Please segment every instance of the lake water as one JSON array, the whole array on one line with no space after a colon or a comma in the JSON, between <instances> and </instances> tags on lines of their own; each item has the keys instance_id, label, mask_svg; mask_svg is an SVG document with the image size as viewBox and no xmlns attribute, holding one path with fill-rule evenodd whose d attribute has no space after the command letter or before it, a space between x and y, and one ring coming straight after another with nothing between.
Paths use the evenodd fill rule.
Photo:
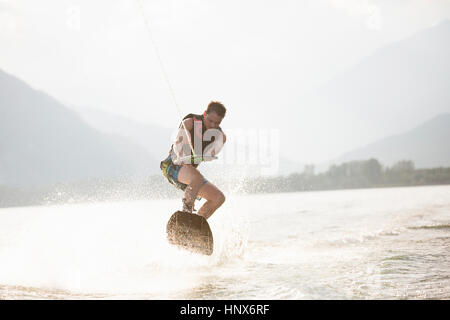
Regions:
<instances>
[{"instance_id":1,"label":"lake water","mask_svg":"<svg viewBox=\"0 0 450 320\"><path fill-rule=\"evenodd\" d=\"M224 205L208 220L214 235L215 246L213 256L203 256L186 252L170 246L165 239L165 227L170 215L180 207L181 200L162 200L65 205L59 206L11 208L0 209L0 299L317 299L450 299L450 186L425 187L395 188L234 196L230 195Z\"/></svg>"}]
</instances>

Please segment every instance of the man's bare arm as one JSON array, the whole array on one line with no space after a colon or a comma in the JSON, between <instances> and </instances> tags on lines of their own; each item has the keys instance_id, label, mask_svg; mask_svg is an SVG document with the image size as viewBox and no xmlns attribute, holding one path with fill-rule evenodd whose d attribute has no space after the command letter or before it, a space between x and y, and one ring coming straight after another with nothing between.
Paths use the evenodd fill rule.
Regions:
<instances>
[{"instance_id":1,"label":"man's bare arm","mask_svg":"<svg viewBox=\"0 0 450 320\"><path fill-rule=\"evenodd\" d=\"M217 137L214 142L206 148L205 152L204 154L208 156L217 156L218 153L222 150L223 146L226 141L226 136L224 132L220 131L220 136L217 140ZM221 140L220 138L221 136Z\"/></svg>"}]
</instances>

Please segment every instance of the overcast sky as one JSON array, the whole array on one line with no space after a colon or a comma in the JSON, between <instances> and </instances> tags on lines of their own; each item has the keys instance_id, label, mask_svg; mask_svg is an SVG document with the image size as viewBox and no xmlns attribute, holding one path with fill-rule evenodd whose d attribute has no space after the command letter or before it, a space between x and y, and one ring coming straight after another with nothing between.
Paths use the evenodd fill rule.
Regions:
<instances>
[{"instance_id":1,"label":"overcast sky","mask_svg":"<svg viewBox=\"0 0 450 320\"><path fill-rule=\"evenodd\" d=\"M176 126L180 118L165 81L150 37L145 27L142 13L147 17L182 114L202 111L210 100L221 100L230 110L222 126L231 128L252 127L271 127L275 113L289 114L296 108L295 101L299 95L318 86L353 65L376 49L394 41L405 38L422 29L430 27L450 17L450 0L387 0L383 1L355 0L229 0L225 1L211 0L141 0L145 10L141 13L138 0L39 0L0 0L0 68L20 78L36 88L48 93L66 104L96 108L127 116L140 121L170 127Z\"/></svg>"}]
</instances>

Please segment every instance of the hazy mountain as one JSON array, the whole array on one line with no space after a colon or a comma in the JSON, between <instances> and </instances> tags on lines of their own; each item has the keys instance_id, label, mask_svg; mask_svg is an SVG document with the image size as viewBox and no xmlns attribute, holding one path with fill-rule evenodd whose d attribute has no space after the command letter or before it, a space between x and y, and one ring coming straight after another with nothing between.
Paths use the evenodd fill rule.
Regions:
<instances>
[{"instance_id":1,"label":"hazy mountain","mask_svg":"<svg viewBox=\"0 0 450 320\"><path fill-rule=\"evenodd\" d=\"M313 147L330 154L328 157L341 154L343 150L349 150L393 134L398 134L411 128L416 124L439 114L450 112L450 40L450 21L446 21L431 28L421 31L410 37L383 47L361 61L351 69L344 72L307 96L303 96L297 105L300 110L305 110L305 117L283 117L286 126L290 125L287 136L295 136L298 142L293 152L302 153L302 146ZM285 148L289 148L292 141L286 140Z\"/></svg>"},{"instance_id":2,"label":"hazy mountain","mask_svg":"<svg viewBox=\"0 0 450 320\"><path fill-rule=\"evenodd\" d=\"M353 150L337 160L342 161L376 157L385 165L404 158L412 159L418 167L448 165L449 148L444 145L449 137L447 130L450 126L446 120L450 111L450 41L450 22L446 21L434 27L419 32L413 36L381 48L352 68L333 79L323 86L298 102L299 107L309 111L302 117L292 116L289 112L274 116L274 121L282 122L280 153L280 173L300 171L307 156L302 147L306 146L324 150L333 157L340 154L345 150ZM44 93L34 90L17 78L0 71L0 185L36 185L56 182L135 175L139 176L159 172L159 162L167 153L170 144L171 130L154 126L93 110L79 110L78 114ZM414 125L439 114L444 114L416 129L406 132ZM205 164L222 177L227 174L219 168ZM230 165L230 175L239 171L239 165ZM379 141L373 144L367 145L368 141Z\"/></svg>"},{"instance_id":3,"label":"hazy mountain","mask_svg":"<svg viewBox=\"0 0 450 320\"><path fill-rule=\"evenodd\" d=\"M402 134L391 136L383 139L376 142L349 152L332 162L336 164L353 160L366 160L372 158L376 158L384 165L391 165L401 160L412 160L417 168L450 167L450 113L439 115L417 127Z\"/></svg>"},{"instance_id":4,"label":"hazy mountain","mask_svg":"<svg viewBox=\"0 0 450 320\"><path fill-rule=\"evenodd\" d=\"M101 133L89 126L75 113L48 95L33 89L22 81L0 70L0 185L22 186L43 185L58 182L76 181L97 178L108 178L130 176L142 176L148 172L148 162L152 160L148 153L125 138Z\"/></svg>"},{"instance_id":5,"label":"hazy mountain","mask_svg":"<svg viewBox=\"0 0 450 320\"><path fill-rule=\"evenodd\" d=\"M69 106L74 110L82 117L82 119L94 128L102 132L106 133L119 135L125 137L142 147L146 149L156 162L159 171L159 163L163 158L167 156L171 143L172 129L165 128L157 125L140 122L120 115L116 115L108 112L92 108L73 106Z\"/></svg>"}]
</instances>

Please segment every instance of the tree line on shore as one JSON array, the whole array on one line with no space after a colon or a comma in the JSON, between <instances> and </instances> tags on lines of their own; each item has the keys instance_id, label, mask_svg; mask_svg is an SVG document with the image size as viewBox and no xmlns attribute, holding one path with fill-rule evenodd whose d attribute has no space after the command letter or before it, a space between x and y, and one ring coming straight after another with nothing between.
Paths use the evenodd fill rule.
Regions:
<instances>
[{"instance_id":1,"label":"tree line on shore","mask_svg":"<svg viewBox=\"0 0 450 320\"><path fill-rule=\"evenodd\" d=\"M325 172L317 174L314 173L314 166L306 166L302 173L294 173L287 176L253 178L251 183L246 183L244 187L246 192L250 193L261 192L284 192L307 191L329 190L386 187L409 186L435 185L450 184L450 168L446 168L416 169L413 162L408 160L402 160L390 167L383 167L378 160L374 159L358 161L349 162L338 165L333 165Z\"/></svg>"}]
</instances>

